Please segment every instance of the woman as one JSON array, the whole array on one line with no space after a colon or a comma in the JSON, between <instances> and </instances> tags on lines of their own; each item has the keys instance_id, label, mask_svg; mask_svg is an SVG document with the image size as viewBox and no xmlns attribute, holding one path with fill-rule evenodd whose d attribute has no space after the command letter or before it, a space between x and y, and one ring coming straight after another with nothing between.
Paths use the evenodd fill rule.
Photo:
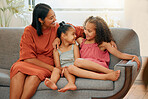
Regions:
<instances>
[{"instance_id":1,"label":"woman","mask_svg":"<svg viewBox=\"0 0 148 99\"><path fill-rule=\"evenodd\" d=\"M10 72L10 99L29 99L33 96L37 89L40 82L44 80L45 78L50 77L52 71L54 67L53 56L53 49L52 44L55 39L57 35L57 29L59 26L59 24L54 22L57 20L54 12L51 7L45 4L37 4L34 9L33 14L33 19L32 24L26 27L22 36L20 44L20 57L18 61L12 65ZM83 30L83 28L81 27L75 27L77 34L76 32L77 37L82 36ZM57 44L55 43L54 43L55 45Z\"/></svg>"}]
</instances>

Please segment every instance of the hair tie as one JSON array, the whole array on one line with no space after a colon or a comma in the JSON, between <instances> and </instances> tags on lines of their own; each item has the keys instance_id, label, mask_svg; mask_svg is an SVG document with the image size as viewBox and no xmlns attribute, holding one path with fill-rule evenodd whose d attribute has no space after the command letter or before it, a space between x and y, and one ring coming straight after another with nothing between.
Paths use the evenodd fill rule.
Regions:
<instances>
[{"instance_id":1,"label":"hair tie","mask_svg":"<svg viewBox=\"0 0 148 99\"><path fill-rule=\"evenodd\" d=\"M64 26L65 24L65 22L63 20L62 22L58 24L61 26Z\"/></svg>"}]
</instances>

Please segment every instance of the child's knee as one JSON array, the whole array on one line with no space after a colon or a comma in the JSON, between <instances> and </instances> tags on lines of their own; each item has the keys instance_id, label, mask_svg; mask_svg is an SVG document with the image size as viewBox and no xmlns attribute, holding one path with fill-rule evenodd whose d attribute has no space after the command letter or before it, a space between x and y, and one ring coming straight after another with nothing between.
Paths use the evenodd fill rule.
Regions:
<instances>
[{"instance_id":1,"label":"child's knee","mask_svg":"<svg viewBox=\"0 0 148 99\"><path fill-rule=\"evenodd\" d=\"M74 70L75 66L74 65L70 65L70 67L69 65L67 69L68 71L68 72L72 73Z\"/></svg>"},{"instance_id":2,"label":"child's knee","mask_svg":"<svg viewBox=\"0 0 148 99\"><path fill-rule=\"evenodd\" d=\"M52 70L60 73L61 73L61 69L56 67Z\"/></svg>"},{"instance_id":3,"label":"child's knee","mask_svg":"<svg viewBox=\"0 0 148 99\"><path fill-rule=\"evenodd\" d=\"M81 66L83 59L81 58L77 58L74 63L75 66L80 67L81 67Z\"/></svg>"}]
</instances>

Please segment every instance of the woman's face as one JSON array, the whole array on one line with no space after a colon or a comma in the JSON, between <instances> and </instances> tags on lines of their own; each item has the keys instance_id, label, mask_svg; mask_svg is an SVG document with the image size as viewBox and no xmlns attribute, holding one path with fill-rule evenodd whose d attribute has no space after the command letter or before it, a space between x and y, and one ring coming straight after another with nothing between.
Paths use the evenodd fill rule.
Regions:
<instances>
[{"instance_id":1,"label":"woman's face","mask_svg":"<svg viewBox=\"0 0 148 99\"><path fill-rule=\"evenodd\" d=\"M57 24L55 24L56 18L54 11L51 9L50 9L46 17L45 18L42 26L45 28L46 26L46 28L53 27Z\"/></svg>"},{"instance_id":2,"label":"woman's face","mask_svg":"<svg viewBox=\"0 0 148 99\"><path fill-rule=\"evenodd\" d=\"M87 22L84 28L84 30L86 37L87 40L94 40L96 35L95 25L93 23Z\"/></svg>"}]
</instances>

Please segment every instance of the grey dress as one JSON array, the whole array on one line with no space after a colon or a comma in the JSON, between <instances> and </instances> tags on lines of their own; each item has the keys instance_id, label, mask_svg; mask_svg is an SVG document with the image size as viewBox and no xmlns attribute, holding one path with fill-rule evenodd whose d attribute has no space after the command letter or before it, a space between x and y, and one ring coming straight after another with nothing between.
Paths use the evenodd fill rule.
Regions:
<instances>
[{"instance_id":1,"label":"grey dress","mask_svg":"<svg viewBox=\"0 0 148 99\"><path fill-rule=\"evenodd\" d=\"M73 65L74 63L74 44L72 44L72 49L68 51L62 53L58 48L58 51L60 55L60 61L61 67L70 66L68 65Z\"/></svg>"}]
</instances>

